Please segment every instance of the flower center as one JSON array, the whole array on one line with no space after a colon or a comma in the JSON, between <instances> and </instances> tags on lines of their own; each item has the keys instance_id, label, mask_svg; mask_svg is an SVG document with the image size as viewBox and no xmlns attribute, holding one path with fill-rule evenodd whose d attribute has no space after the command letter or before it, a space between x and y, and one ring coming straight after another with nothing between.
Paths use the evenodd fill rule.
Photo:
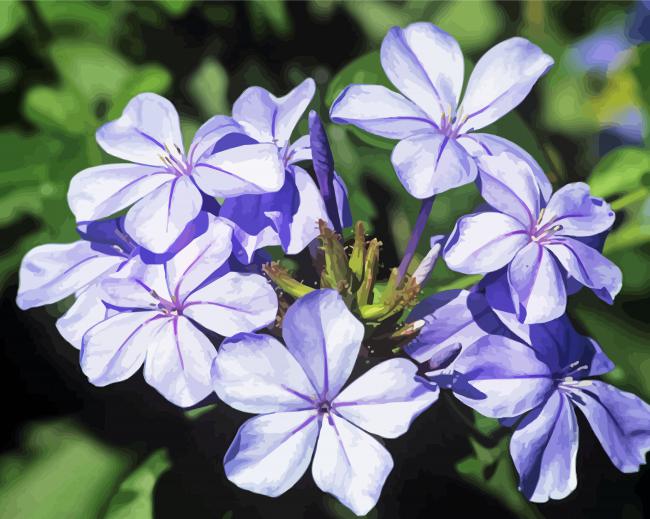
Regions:
<instances>
[{"instance_id":1,"label":"flower center","mask_svg":"<svg viewBox=\"0 0 650 519\"><path fill-rule=\"evenodd\" d=\"M179 176L191 174L191 167L189 163L186 159L182 151L175 145L170 146L165 143L165 149L166 153L160 155L160 158L169 172Z\"/></svg>"},{"instance_id":2,"label":"flower center","mask_svg":"<svg viewBox=\"0 0 650 519\"><path fill-rule=\"evenodd\" d=\"M556 233L562 230L564 226L557 224L553 226L553 220L541 226L541 222L543 218L545 209L542 208L539 215L537 223L531 234L531 239L536 242L541 242L552 237Z\"/></svg>"},{"instance_id":3,"label":"flower center","mask_svg":"<svg viewBox=\"0 0 650 519\"><path fill-rule=\"evenodd\" d=\"M329 413L331 409L331 404L327 401L323 401L319 403L318 403L317 407L319 415L324 415Z\"/></svg>"}]
</instances>

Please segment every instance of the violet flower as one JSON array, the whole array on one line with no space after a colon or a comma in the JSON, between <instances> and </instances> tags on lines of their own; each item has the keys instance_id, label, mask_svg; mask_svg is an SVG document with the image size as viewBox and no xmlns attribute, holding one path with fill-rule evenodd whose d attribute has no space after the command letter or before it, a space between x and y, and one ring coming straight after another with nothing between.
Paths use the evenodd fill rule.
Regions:
<instances>
[{"instance_id":1,"label":"violet flower","mask_svg":"<svg viewBox=\"0 0 650 519\"><path fill-rule=\"evenodd\" d=\"M186 156L184 152L178 115L172 104L164 98L155 94L147 93L135 96L127 105L121 117L102 126L96 133L97 143L108 153L132 163L102 165L86 169L74 176L69 187L68 202L78 222L82 222L104 218L130 206L125 219L125 230L135 241L154 253L163 253L170 247L188 225L200 212L203 202L202 192L213 197L234 196L278 191L284 183L284 170L274 145L253 143L216 153L211 152L215 141L238 128L225 116L216 116L207 121L197 132Z\"/></svg>"},{"instance_id":2,"label":"violet flower","mask_svg":"<svg viewBox=\"0 0 650 519\"><path fill-rule=\"evenodd\" d=\"M382 41L381 62L385 73L401 94L379 85L349 85L332 104L330 116L334 122L351 124L376 135L400 141L393 150L391 159L397 175L408 192L416 198L424 199L473 181L477 173L474 157L485 153L492 154L508 151L529 162L544 197L548 198L552 187L543 172L528 153L508 140L484 133L472 133L491 124L519 105L539 78L552 66L553 60L538 47L527 40L517 37L506 40L493 47L478 61L468 82L463 101L459 104L464 75L463 55L457 41L444 31L429 23L419 22L405 28L393 27Z\"/></svg>"},{"instance_id":3,"label":"violet flower","mask_svg":"<svg viewBox=\"0 0 650 519\"><path fill-rule=\"evenodd\" d=\"M573 183L560 188L545 205L529 164L508 152L495 156L484 155L479 160L481 171L481 192L484 199L496 210L464 216L459 219L444 249L443 256L450 269L467 274L483 274L504 269L503 274L507 279L514 308L519 319L526 323L545 322L561 316L565 312L567 292L567 274L574 281L590 288L602 299L610 304L622 286L622 275L619 268L586 243L586 239L604 232L612 226L615 216L609 205L601 199L590 195L588 186L583 183Z\"/></svg>"},{"instance_id":4,"label":"violet flower","mask_svg":"<svg viewBox=\"0 0 650 519\"><path fill-rule=\"evenodd\" d=\"M270 284L260 275L228 272L227 261L231 253L231 228L219 218L207 214L210 223L207 230L192 241L163 265L152 265L125 278L111 278L103 280L101 285L106 306L114 311L113 315L89 329L83 337L80 359L82 370L93 385L102 386L127 379L144 364L144 379L170 401L180 406L189 406L199 402L211 392L210 367L216 352L214 346L202 330L207 329L223 336L230 336L240 332L258 330L274 321L277 310L277 298Z\"/></svg>"},{"instance_id":5,"label":"violet flower","mask_svg":"<svg viewBox=\"0 0 650 519\"><path fill-rule=\"evenodd\" d=\"M314 95L315 82L309 77L283 97L277 98L261 87L250 87L234 102L231 120L232 131L216 143L214 150L233 149L251 143L267 143L277 147L277 151L286 174L282 188L273 193L231 197L225 199L219 215L234 223L234 236L241 245L241 250L235 250L241 261L249 261L256 250L266 246L281 245L286 253L295 254L301 251L319 235L318 222L321 218L333 227L324 200L319 188L307 172L296 163L312 159L310 136L302 136L292 144L289 139L295 127ZM341 178L334 173L334 191L340 207L344 209L347 202L347 192Z\"/></svg>"},{"instance_id":6,"label":"violet flower","mask_svg":"<svg viewBox=\"0 0 650 519\"><path fill-rule=\"evenodd\" d=\"M260 414L243 423L225 457L224 464L227 478L240 487L261 494L274 497L284 493L303 476L313 458L312 475L319 489L332 494L357 515L364 515L374 507L393 464L391 456L381 444L363 430L388 438L394 438L406 432L411 422L437 399L437 392L429 390L415 379L416 365L405 359L391 359L376 366L342 390L353 369L364 334L364 327L348 310L339 294L333 290L317 290L296 301L288 310L283 320L283 336L286 348L274 338L264 335L242 334L224 341L212 369L215 391L223 401L241 411Z\"/></svg>"},{"instance_id":7,"label":"violet flower","mask_svg":"<svg viewBox=\"0 0 650 519\"><path fill-rule=\"evenodd\" d=\"M463 383L462 391L455 395L463 402L486 416L497 418L523 417L516 426L510 444L510 452L520 477L520 489L529 500L539 502L566 497L577 486L576 459L578 444L578 427L574 407L581 410L608 456L621 472L635 472L645 461L645 454L650 448L650 406L637 397L603 382L587 378L607 373L614 367L595 341L577 334L566 316L548 323L530 326L529 344L505 337L485 336L464 350L453 365ZM465 390L465 384L471 385L478 393L471 397Z\"/></svg>"}]
</instances>

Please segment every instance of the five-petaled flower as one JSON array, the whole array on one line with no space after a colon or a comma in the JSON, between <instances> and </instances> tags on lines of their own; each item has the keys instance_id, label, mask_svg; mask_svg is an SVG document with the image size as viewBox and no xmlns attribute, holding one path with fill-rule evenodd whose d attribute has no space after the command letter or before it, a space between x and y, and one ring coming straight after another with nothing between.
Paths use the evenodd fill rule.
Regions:
<instances>
[{"instance_id":1,"label":"five-petaled flower","mask_svg":"<svg viewBox=\"0 0 650 519\"><path fill-rule=\"evenodd\" d=\"M197 217L203 205L203 193L211 197L225 197L278 191L284 183L284 168L274 145L253 143L213 153L214 142L237 129L229 118L215 115L199 128L186 156L184 151L178 114L169 100L155 94L147 93L135 96L127 105L121 117L102 126L95 135L98 143L107 153L132 163L102 165L83 170L72 178L68 194L68 202L78 222L101 219L133 205L127 212L124 224L125 230L139 244L155 253L163 253L174 243L189 223Z\"/></svg>"},{"instance_id":2,"label":"five-petaled flower","mask_svg":"<svg viewBox=\"0 0 650 519\"><path fill-rule=\"evenodd\" d=\"M412 196L423 199L473 181L478 173L474 157L485 153L492 154L508 151L529 162L545 199L550 195L551 186L543 172L528 153L510 141L493 135L473 132L491 124L519 105L539 78L552 66L553 60L538 47L525 39L517 37L503 41L488 51L478 62L468 82L463 102L458 105L464 77L463 55L456 40L444 31L429 23L419 22L405 28L393 27L384 38L381 48L381 64L388 78L403 95L394 92L381 85L349 85L333 103L330 115L334 122L351 124L371 133L400 141L393 150L391 159L400 181Z\"/></svg>"},{"instance_id":3,"label":"five-petaled flower","mask_svg":"<svg viewBox=\"0 0 650 519\"><path fill-rule=\"evenodd\" d=\"M483 274L497 271L507 266L502 275L506 276L515 312L522 322L531 323L547 322L565 313L567 290L567 274L575 281L592 289L602 299L611 304L622 285L622 274L618 267L584 241L606 231L613 225L615 216L609 205L601 199L590 195L589 188L585 183L573 183L560 188L545 205L529 164L506 152L495 156L484 155L478 160L481 171L481 195L496 210L460 217L444 248L443 257L451 269L468 274Z\"/></svg>"},{"instance_id":4,"label":"five-petaled flower","mask_svg":"<svg viewBox=\"0 0 650 519\"><path fill-rule=\"evenodd\" d=\"M510 452L520 477L520 489L529 500L539 502L566 497L577 486L576 459L578 444L578 428L574 407L581 410L607 454L618 469L624 472L635 472L645 461L645 455L650 449L650 406L637 397L598 380L587 379L611 371L613 365L594 340L577 334L567 316L557 320L530 326L526 341L491 335L482 338L464 350L454 364L460 389L455 395L463 402L486 416L497 418L523 417L517 424L510 443ZM477 391L471 396L465 388L469 384Z\"/></svg>"},{"instance_id":5,"label":"five-petaled flower","mask_svg":"<svg viewBox=\"0 0 650 519\"><path fill-rule=\"evenodd\" d=\"M319 290L306 295L291 306L284 317L283 332L286 348L274 338L265 335L241 334L223 342L212 369L215 391L223 401L241 411L261 414L243 423L225 457L224 464L227 477L238 486L267 496L278 496L294 485L307 469L314 454L311 474L321 490L331 493L358 515L365 515L376 503L384 483L393 466L392 458L383 446L363 430L388 438L394 438L406 432L411 422L437 399L437 391L430 391L416 379L416 366L407 359L391 359L376 366L342 390L354 367L364 334L364 327L348 310L339 294L332 290Z\"/></svg>"},{"instance_id":6,"label":"five-petaled flower","mask_svg":"<svg viewBox=\"0 0 650 519\"><path fill-rule=\"evenodd\" d=\"M231 227L211 214L209 228L163 265L151 265L125 278L110 278L103 280L101 285L106 306L114 311L111 316L89 329L83 337L80 359L82 370L93 384L102 386L127 379L144 364L144 379L170 401L180 406L190 406L202 400L211 392L210 369L216 350L202 328L227 336L259 329L274 321L277 310L277 297L269 283L260 275L229 272L226 261L231 253Z\"/></svg>"},{"instance_id":7,"label":"five-petaled flower","mask_svg":"<svg viewBox=\"0 0 650 519\"><path fill-rule=\"evenodd\" d=\"M243 261L249 261L254 251L266 246L279 245L289 254L297 254L319 235L318 221L323 220L332 226L323 198L318 187L307 172L296 163L313 159L309 136L305 135L290 144L290 137L298 121L313 98L315 87L314 81L309 77L283 97L277 98L261 87L251 87L244 91L233 105L230 133L217 142L214 149L218 151L256 143L267 143L276 146L286 174L282 188L273 193L245 195L226 199L219 215L234 222L234 234L242 249L235 251ZM342 215L347 203L347 191L341 178L333 172L335 196Z\"/></svg>"}]
</instances>

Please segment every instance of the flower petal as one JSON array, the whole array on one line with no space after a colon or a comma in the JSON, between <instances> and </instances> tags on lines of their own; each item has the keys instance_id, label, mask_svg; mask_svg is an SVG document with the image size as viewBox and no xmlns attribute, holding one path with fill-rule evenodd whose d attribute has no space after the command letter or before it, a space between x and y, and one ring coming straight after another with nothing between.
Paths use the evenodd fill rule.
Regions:
<instances>
[{"instance_id":1,"label":"flower petal","mask_svg":"<svg viewBox=\"0 0 650 519\"><path fill-rule=\"evenodd\" d=\"M310 139L310 135L304 135L299 138L289 146L287 153L286 165L291 165L298 162L311 160L312 158Z\"/></svg>"},{"instance_id":2,"label":"flower petal","mask_svg":"<svg viewBox=\"0 0 650 519\"><path fill-rule=\"evenodd\" d=\"M489 307L483 295L479 293L474 293L464 290L453 290L435 294L421 301L409 314L408 321L413 322L420 319L424 322L417 337L405 347L406 353L421 363L429 360L435 353L455 344L459 344L463 347L467 347L481 337L488 334L505 334L505 328Z\"/></svg>"},{"instance_id":3,"label":"flower petal","mask_svg":"<svg viewBox=\"0 0 650 519\"><path fill-rule=\"evenodd\" d=\"M423 130L433 130L436 124L429 120L427 114L401 95L379 85L360 85L354 84L345 88L339 95L333 103L330 110L330 116L332 121L339 124L350 124L375 135L392 139L403 139Z\"/></svg>"},{"instance_id":4,"label":"flower petal","mask_svg":"<svg viewBox=\"0 0 650 519\"><path fill-rule=\"evenodd\" d=\"M104 150L111 155L131 162L152 165L165 165L160 157L167 153L167 149L172 149L176 146L182 153L183 145L178 114L170 101L156 94L150 93L145 93L135 96L126 106L121 117L102 126L96 133L97 142Z\"/></svg>"},{"instance_id":5,"label":"flower petal","mask_svg":"<svg viewBox=\"0 0 650 519\"><path fill-rule=\"evenodd\" d=\"M454 139L450 139L441 133L427 132L406 138L398 143L391 154L391 160L394 168L401 182L407 191L416 198L423 199L472 182L476 178L477 170L475 162Z\"/></svg>"},{"instance_id":6,"label":"flower petal","mask_svg":"<svg viewBox=\"0 0 650 519\"><path fill-rule=\"evenodd\" d=\"M232 407L241 411L251 413L269 413L304 409L309 407L316 408L317 394L299 363L279 341L267 335L239 334L221 343L219 353L212 366L213 387L220 399Z\"/></svg>"},{"instance_id":7,"label":"flower petal","mask_svg":"<svg viewBox=\"0 0 650 519\"><path fill-rule=\"evenodd\" d=\"M315 411L303 411L266 414L254 417L246 421L240 428L224 459L224 467L227 478L240 488L271 497L276 497L284 493L296 483L306 471L309 465L319 432L318 420Z\"/></svg>"},{"instance_id":8,"label":"flower petal","mask_svg":"<svg viewBox=\"0 0 650 519\"><path fill-rule=\"evenodd\" d=\"M82 370L92 384L99 386L103 386L124 380L133 375L141 366L144 361L147 351L159 329L164 325L167 319L160 313L156 311L120 313L103 321L90 329L83 338L80 356L80 362Z\"/></svg>"},{"instance_id":9,"label":"flower petal","mask_svg":"<svg viewBox=\"0 0 650 519\"><path fill-rule=\"evenodd\" d=\"M510 452L520 478L519 488L526 498L534 502L545 502L551 499L563 499L577 487L576 460L579 436L577 420L569 399L559 391L554 391L547 401L529 413L513 433L510 445Z\"/></svg>"},{"instance_id":10,"label":"flower petal","mask_svg":"<svg viewBox=\"0 0 650 519\"><path fill-rule=\"evenodd\" d=\"M600 198L591 196L588 185L581 182L567 184L553 194L546 208L540 224L540 228L562 227L553 235L561 235L582 237L596 235L610 228L614 224L615 216L609 204Z\"/></svg>"},{"instance_id":11,"label":"flower petal","mask_svg":"<svg viewBox=\"0 0 650 519\"><path fill-rule=\"evenodd\" d=\"M286 95L280 98L275 97L266 90L260 87L250 87L243 92L233 105L232 116L245 130L248 135L260 142L273 143L282 148L288 142L292 132L300 118L311 101L315 91L315 83L313 79L307 78Z\"/></svg>"},{"instance_id":12,"label":"flower petal","mask_svg":"<svg viewBox=\"0 0 650 519\"><path fill-rule=\"evenodd\" d=\"M459 111L466 120L461 126L464 132L480 129L499 119L522 102L539 78L554 64L553 59L544 53L539 47L520 37L514 37L497 44L485 53L477 63L470 77L461 107Z\"/></svg>"},{"instance_id":13,"label":"flower petal","mask_svg":"<svg viewBox=\"0 0 650 519\"><path fill-rule=\"evenodd\" d=\"M444 114L450 119L455 113L464 79L464 64L462 52L456 40L452 36L430 23L421 22L411 24L406 28L394 27L389 30L382 43L381 50L381 61L383 69L390 80L402 93L427 113L432 120L439 124Z\"/></svg>"},{"instance_id":14,"label":"flower petal","mask_svg":"<svg viewBox=\"0 0 650 519\"><path fill-rule=\"evenodd\" d=\"M541 324L536 324L528 326L530 337L527 342L535 349L539 358L543 360L553 372L564 377L571 376L576 379L599 375L611 371L615 366L601 349L597 342L590 338L579 334L573 326L568 316L564 314L560 318Z\"/></svg>"},{"instance_id":15,"label":"flower petal","mask_svg":"<svg viewBox=\"0 0 650 519\"><path fill-rule=\"evenodd\" d=\"M18 307L23 310L56 302L76 292L107 272L114 269L124 261L124 257L107 255L93 249L91 243L84 241L79 241L69 244L47 244L36 247L28 252L22 260L19 272L19 286L16 300Z\"/></svg>"},{"instance_id":16,"label":"flower petal","mask_svg":"<svg viewBox=\"0 0 650 519\"><path fill-rule=\"evenodd\" d=\"M203 201L200 193L189 177L183 176L164 184L134 205L128 212L125 219L125 228L127 232L134 240L147 249L155 253L163 253L172 246L188 224L199 214Z\"/></svg>"},{"instance_id":17,"label":"flower petal","mask_svg":"<svg viewBox=\"0 0 650 519\"><path fill-rule=\"evenodd\" d=\"M535 177L527 162L521 160L513 154L505 152L498 155L483 155L478 160L481 194L485 201L498 211L510 215L528 228L532 228L537 222L540 209L540 193Z\"/></svg>"},{"instance_id":18,"label":"flower petal","mask_svg":"<svg viewBox=\"0 0 650 519\"><path fill-rule=\"evenodd\" d=\"M283 337L288 349L301 365L322 398L332 398L336 396L353 369L364 334L364 327L348 309L337 291L328 289L320 289L300 298L287 310L283 322Z\"/></svg>"},{"instance_id":19,"label":"flower petal","mask_svg":"<svg viewBox=\"0 0 650 519\"><path fill-rule=\"evenodd\" d=\"M541 167L533 157L521 147L510 141L501 137L494 135L482 133L461 134L457 140L466 150L471 155L477 157L484 154L491 155L497 155L504 152L507 152L514 155L519 159L527 163L534 175L543 198L546 202L550 199L552 191L552 186Z\"/></svg>"},{"instance_id":20,"label":"flower petal","mask_svg":"<svg viewBox=\"0 0 650 519\"><path fill-rule=\"evenodd\" d=\"M334 186L335 196L337 204L339 216L339 220L344 228L350 227L353 223L353 219L350 206L347 186L341 176L335 171L334 174Z\"/></svg>"},{"instance_id":21,"label":"flower petal","mask_svg":"<svg viewBox=\"0 0 650 519\"><path fill-rule=\"evenodd\" d=\"M201 160L194 168L192 175L200 189L207 194L216 197L226 197L250 194L259 194L278 191L284 183L284 167L279 157L277 146L270 144L246 144L218 152Z\"/></svg>"},{"instance_id":22,"label":"flower petal","mask_svg":"<svg viewBox=\"0 0 650 519\"><path fill-rule=\"evenodd\" d=\"M162 185L173 180L175 176L159 168L137 164L112 164L88 168L76 174L71 180L67 196L69 206L78 222L94 220L112 215L131 205L154 191Z\"/></svg>"},{"instance_id":23,"label":"flower petal","mask_svg":"<svg viewBox=\"0 0 650 519\"><path fill-rule=\"evenodd\" d=\"M438 391L431 390L416 379L417 366L407 359L390 359L375 366L345 388L336 398L333 403L334 412L366 431L388 438L395 438L405 433L415 419L438 399Z\"/></svg>"},{"instance_id":24,"label":"flower petal","mask_svg":"<svg viewBox=\"0 0 650 519\"><path fill-rule=\"evenodd\" d=\"M57 329L63 338L77 349L81 348L83 335L91 328L95 325L104 320L109 316L109 311L102 300L103 291L96 284L90 286L82 291L77 297L73 305L56 322Z\"/></svg>"},{"instance_id":25,"label":"flower petal","mask_svg":"<svg viewBox=\"0 0 650 519\"><path fill-rule=\"evenodd\" d=\"M485 336L465 349L455 362L454 369L463 376L461 378L483 395L471 397L454 389L455 394L462 402L488 417L501 418L518 416L543 402L554 388L551 371L548 366L537 358L533 349L515 340L498 336Z\"/></svg>"},{"instance_id":26,"label":"flower petal","mask_svg":"<svg viewBox=\"0 0 650 519\"><path fill-rule=\"evenodd\" d=\"M312 475L317 486L323 491L332 494L347 507L359 516L366 515L377 503L384 483L394 464L389 452L376 440L347 421L332 414L328 414L323 419L312 467Z\"/></svg>"},{"instance_id":27,"label":"flower petal","mask_svg":"<svg viewBox=\"0 0 650 519\"><path fill-rule=\"evenodd\" d=\"M196 321L201 325L225 337L231 336L241 332L250 332L265 327L274 321L277 313L277 297L272 287L265 278L257 274L246 274L230 272L194 292L187 299L182 313L188 317Z\"/></svg>"},{"instance_id":28,"label":"flower petal","mask_svg":"<svg viewBox=\"0 0 650 519\"><path fill-rule=\"evenodd\" d=\"M191 164L197 163L206 153L209 155L215 144L224 137L231 134L245 134L244 129L231 117L220 115L215 115L202 124L195 134L188 156Z\"/></svg>"},{"instance_id":29,"label":"flower petal","mask_svg":"<svg viewBox=\"0 0 650 519\"><path fill-rule=\"evenodd\" d=\"M151 345L148 349L144 369L144 379L168 400L178 406L185 407L193 405L201 401L212 392L210 370L216 351L210 340L187 319L182 316L177 316L171 319L167 319L152 339Z\"/></svg>"},{"instance_id":30,"label":"flower petal","mask_svg":"<svg viewBox=\"0 0 650 519\"><path fill-rule=\"evenodd\" d=\"M566 306L566 290L564 278L557 262L545 247L536 242L531 242L517 253L508 268L508 280L516 313L520 321L524 323L536 323L547 322L560 316L564 313Z\"/></svg>"},{"instance_id":31,"label":"flower petal","mask_svg":"<svg viewBox=\"0 0 650 519\"><path fill-rule=\"evenodd\" d=\"M177 301L183 302L191 292L209 280L210 276L221 267L228 259L232 251L232 228L222 219L208 213L208 228L204 233L194 239L165 264L165 273L167 285Z\"/></svg>"},{"instance_id":32,"label":"flower petal","mask_svg":"<svg viewBox=\"0 0 650 519\"><path fill-rule=\"evenodd\" d=\"M573 402L584 414L605 451L616 467L623 472L636 472L645 462L645 455L650 449L650 405L631 393L621 391L610 385L600 381L585 381L577 383L571 391Z\"/></svg>"},{"instance_id":33,"label":"flower petal","mask_svg":"<svg viewBox=\"0 0 650 519\"><path fill-rule=\"evenodd\" d=\"M552 241L546 244L546 248L552 252L572 277L582 284L592 289L598 297L609 304L612 304L615 297L622 288L622 273L619 267L605 257L596 250L575 239L560 237L555 237Z\"/></svg>"},{"instance_id":34,"label":"flower petal","mask_svg":"<svg viewBox=\"0 0 650 519\"><path fill-rule=\"evenodd\" d=\"M443 255L448 267L456 271L468 274L486 273L495 271L507 264L530 240L528 233L521 223L510 216L494 212L485 212L462 217L457 222L444 248Z\"/></svg>"}]
</instances>

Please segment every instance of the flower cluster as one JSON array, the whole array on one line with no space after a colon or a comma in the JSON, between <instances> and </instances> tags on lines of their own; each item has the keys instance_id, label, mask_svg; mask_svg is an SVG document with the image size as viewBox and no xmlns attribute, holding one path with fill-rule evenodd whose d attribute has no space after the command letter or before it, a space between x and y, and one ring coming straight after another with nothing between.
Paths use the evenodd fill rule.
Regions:
<instances>
[{"instance_id":1,"label":"flower cluster","mask_svg":"<svg viewBox=\"0 0 650 519\"><path fill-rule=\"evenodd\" d=\"M381 46L381 64L400 94L380 85L349 85L331 105L331 119L398 142L390 158L404 188L423 203L403 260L386 281L378 279L380 241L366 239L362 223L355 224L351 247L343 242L352 222L345 183L336 171L325 128L315 110L308 117L309 134L290 140L314 95L316 83L308 78L281 99L258 87L248 88L233 105L232 116L216 115L200 127L186 151L177 112L169 101L155 94L139 94L128 103L121 117L99 128L95 137L103 151L128 162L91 167L74 176L67 196L81 240L36 247L23 258L17 302L22 310L74 297L74 302L56 324L61 335L80 351L80 367L93 385L102 386L128 379L143 366L144 379L169 401L181 407L195 406L212 394L237 410L257 415L243 423L224 459L225 474L238 487L275 497L290 489L311 465L314 483L360 516L373 509L394 463L387 449L373 437L394 438L407 432L412 421L447 390L461 403L514 428L509 449L525 496L535 502L565 497L575 488L578 435L575 407L582 411L613 463L623 472L637 471L650 447L650 407L637 397L594 379L614 367L595 341L577 333L565 313L568 296L585 286L610 305L621 287L621 271L599 252L616 216L604 200L591 196L586 183L568 184L555 191L534 158L517 145L497 136L478 132L517 106L554 62L539 48L523 38L512 38L493 47L476 63L460 103L465 63L457 41L428 22L390 29ZM460 218L448 236L431 237L429 254L408 273L436 194L476 181L487 208ZM414 305L440 254L452 271L485 275L471 290L438 292ZM268 256L267 246L312 260L321 287L305 286ZM386 340L387 348L367 347L383 324L403 322ZM371 363L356 363L361 356L373 358Z\"/></svg>"}]
</instances>

